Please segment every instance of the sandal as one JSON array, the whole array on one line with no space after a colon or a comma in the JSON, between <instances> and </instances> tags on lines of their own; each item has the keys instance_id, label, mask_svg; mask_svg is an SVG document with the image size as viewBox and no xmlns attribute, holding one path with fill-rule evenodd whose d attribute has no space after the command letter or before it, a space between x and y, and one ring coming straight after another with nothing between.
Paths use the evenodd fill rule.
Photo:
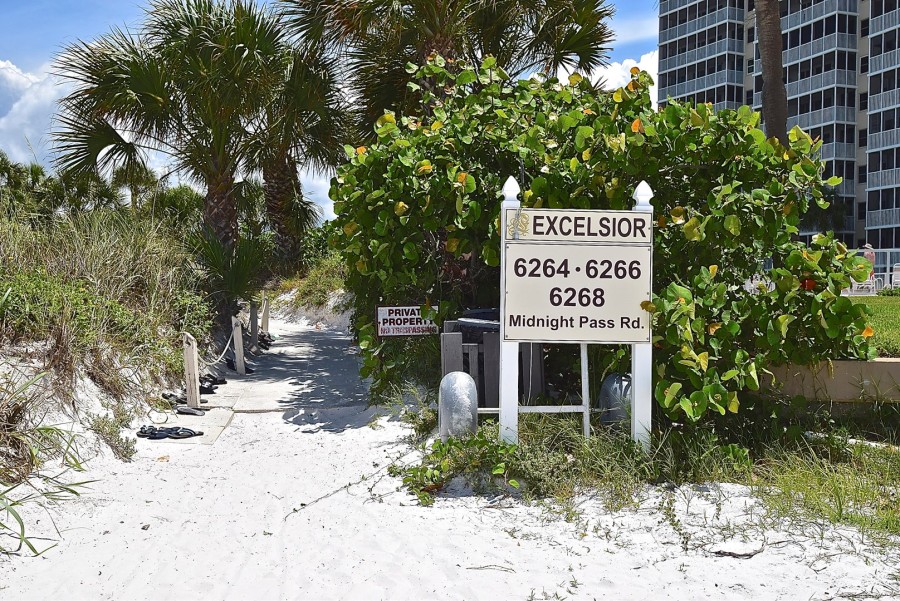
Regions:
<instances>
[{"instance_id":1,"label":"sandal","mask_svg":"<svg viewBox=\"0 0 900 601\"><path fill-rule=\"evenodd\" d=\"M181 414L192 415L197 416L201 416L205 415L205 411L200 409L196 409L185 405L177 405L175 408L175 412Z\"/></svg>"}]
</instances>

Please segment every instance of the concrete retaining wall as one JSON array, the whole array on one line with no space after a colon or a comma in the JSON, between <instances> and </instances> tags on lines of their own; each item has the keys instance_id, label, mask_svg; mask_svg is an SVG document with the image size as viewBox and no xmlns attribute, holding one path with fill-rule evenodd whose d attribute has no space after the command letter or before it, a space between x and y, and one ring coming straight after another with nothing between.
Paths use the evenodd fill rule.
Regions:
<instances>
[{"instance_id":1,"label":"concrete retaining wall","mask_svg":"<svg viewBox=\"0 0 900 601\"><path fill-rule=\"evenodd\" d=\"M789 396L802 395L809 399L838 402L854 402L878 400L900 402L900 358L885 358L869 361L833 361L830 368L826 361L816 368L803 366L780 366L772 369L777 382L772 385L772 377L765 373L763 383L772 389Z\"/></svg>"}]
</instances>

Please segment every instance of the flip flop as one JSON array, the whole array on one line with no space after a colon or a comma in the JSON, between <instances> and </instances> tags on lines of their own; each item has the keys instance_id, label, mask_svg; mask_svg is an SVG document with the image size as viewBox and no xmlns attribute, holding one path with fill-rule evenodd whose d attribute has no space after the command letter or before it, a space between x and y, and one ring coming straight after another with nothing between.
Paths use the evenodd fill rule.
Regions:
<instances>
[{"instance_id":1,"label":"flip flop","mask_svg":"<svg viewBox=\"0 0 900 601\"><path fill-rule=\"evenodd\" d=\"M140 438L148 438L159 430L154 426L143 426L137 431L136 436Z\"/></svg>"},{"instance_id":2,"label":"flip flop","mask_svg":"<svg viewBox=\"0 0 900 601\"><path fill-rule=\"evenodd\" d=\"M204 383L200 383L199 390L200 394L214 394L216 387L208 385Z\"/></svg>"},{"instance_id":3,"label":"flip flop","mask_svg":"<svg viewBox=\"0 0 900 601\"><path fill-rule=\"evenodd\" d=\"M176 428L172 431L167 433L168 437L175 439L184 439L203 435L203 431L195 431L188 428Z\"/></svg>"},{"instance_id":4,"label":"flip flop","mask_svg":"<svg viewBox=\"0 0 900 601\"><path fill-rule=\"evenodd\" d=\"M186 405L179 405L175 407L176 413L190 415L201 416L205 415L205 411L198 409L193 408Z\"/></svg>"}]
</instances>

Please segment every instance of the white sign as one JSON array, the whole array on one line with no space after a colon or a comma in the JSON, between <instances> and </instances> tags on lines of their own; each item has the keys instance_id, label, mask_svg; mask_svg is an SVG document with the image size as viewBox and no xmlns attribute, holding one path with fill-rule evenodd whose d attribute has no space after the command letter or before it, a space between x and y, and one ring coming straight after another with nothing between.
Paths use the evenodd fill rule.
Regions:
<instances>
[{"instance_id":1,"label":"white sign","mask_svg":"<svg viewBox=\"0 0 900 601\"><path fill-rule=\"evenodd\" d=\"M378 337L402 336L412 336L438 334L440 329L433 321L421 317L421 306L401 306L397 307L377 307L377 333Z\"/></svg>"},{"instance_id":2,"label":"white sign","mask_svg":"<svg viewBox=\"0 0 900 601\"><path fill-rule=\"evenodd\" d=\"M631 211L590 211L543 209L505 209L503 215L504 281L503 341L511 342L590 343L649 343L651 338L650 315L640 304L651 299L652 275L652 213Z\"/></svg>"}]
</instances>

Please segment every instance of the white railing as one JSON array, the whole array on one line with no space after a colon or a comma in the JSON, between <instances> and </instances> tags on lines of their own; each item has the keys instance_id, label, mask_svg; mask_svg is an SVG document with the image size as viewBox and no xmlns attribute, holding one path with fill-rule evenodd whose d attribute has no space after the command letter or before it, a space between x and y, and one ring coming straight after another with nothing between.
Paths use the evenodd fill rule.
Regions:
<instances>
[{"instance_id":1,"label":"white railing","mask_svg":"<svg viewBox=\"0 0 900 601\"><path fill-rule=\"evenodd\" d=\"M736 8L725 8L697 18L677 26L660 31L659 36L659 40L660 44L668 42L700 31L704 29L730 21L743 24L744 19L743 15L744 11Z\"/></svg>"},{"instance_id":2,"label":"white railing","mask_svg":"<svg viewBox=\"0 0 900 601\"><path fill-rule=\"evenodd\" d=\"M900 9L894 10L874 18L870 19L870 36L874 35L895 27L900 19Z\"/></svg>"},{"instance_id":3,"label":"white railing","mask_svg":"<svg viewBox=\"0 0 900 601\"><path fill-rule=\"evenodd\" d=\"M869 62L869 71L870 75L883 70L896 68L899 63L900 65L900 49L896 49L876 56L871 56Z\"/></svg>"},{"instance_id":4,"label":"white railing","mask_svg":"<svg viewBox=\"0 0 900 601\"><path fill-rule=\"evenodd\" d=\"M896 186L900 186L900 168L894 169L868 173L867 184L869 189Z\"/></svg>"},{"instance_id":5,"label":"white railing","mask_svg":"<svg viewBox=\"0 0 900 601\"><path fill-rule=\"evenodd\" d=\"M900 146L900 129L894 129L892 130L876 133L869 133L867 138L868 150L870 152L892 147Z\"/></svg>"},{"instance_id":6,"label":"white railing","mask_svg":"<svg viewBox=\"0 0 900 601\"><path fill-rule=\"evenodd\" d=\"M826 15L837 11L850 12L855 13L858 9L856 0L826 0L826 1L790 14L781 18L782 31L786 31L801 25L807 24Z\"/></svg>"},{"instance_id":7,"label":"white railing","mask_svg":"<svg viewBox=\"0 0 900 601\"><path fill-rule=\"evenodd\" d=\"M876 111L887 108L892 108L900 104L900 89L896 89L890 91L868 96L868 112Z\"/></svg>"}]
</instances>

